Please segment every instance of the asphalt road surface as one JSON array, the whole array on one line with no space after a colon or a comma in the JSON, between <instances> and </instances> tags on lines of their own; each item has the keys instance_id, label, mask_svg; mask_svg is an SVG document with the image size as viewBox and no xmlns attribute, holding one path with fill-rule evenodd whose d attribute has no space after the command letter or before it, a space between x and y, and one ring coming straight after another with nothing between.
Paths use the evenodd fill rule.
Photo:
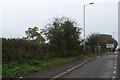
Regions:
<instances>
[{"instance_id":1,"label":"asphalt road surface","mask_svg":"<svg viewBox=\"0 0 120 80\"><path fill-rule=\"evenodd\" d=\"M116 68L117 68L116 61L116 57L118 56L114 55L110 55L108 56L102 57L98 57L98 58L83 65L79 68L64 76L63 78L112 78L116 76L117 75L116 71L117 73Z\"/></svg>"}]
</instances>

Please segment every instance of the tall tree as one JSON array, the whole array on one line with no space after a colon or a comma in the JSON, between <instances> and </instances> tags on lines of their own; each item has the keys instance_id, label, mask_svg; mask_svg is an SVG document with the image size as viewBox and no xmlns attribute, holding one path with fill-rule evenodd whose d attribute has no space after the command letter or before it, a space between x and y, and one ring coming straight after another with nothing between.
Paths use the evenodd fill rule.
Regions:
<instances>
[{"instance_id":1,"label":"tall tree","mask_svg":"<svg viewBox=\"0 0 120 80\"><path fill-rule=\"evenodd\" d=\"M38 31L40 30L36 27L32 28L27 28L29 29L25 31L25 32L27 36L25 39L24 37L24 39L36 41L42 43L46 42L45 41L45 40L41 34L42 33Z\"/></svg>"},{"instance_id":2,"label":"tall tree","mask_svg":"<svg viewBox=\"0 0 120 80\"><path fill-rule=\"evenodd\" d=\"M48 39L50 44L53 45L55 52L56 54L57 52L59 56L68 56L76 54L73 52L77 50L78 50L80 43L79 39L80 35L81 31L80 33L81 28L78 28L76 23L73 21L67 18L63 17L61 18L55 18L52 24L49 24L49 25L46 31L46 35Z\"/></svg>"},{"instance_id":3,"label":"tall tree","mask_svg":"<svg viewBox=\"0 0 120 80\"><path fill-rule=\"evenodd\" d=\"M35 40L35 37L39 35L38 31L40 30L36 27L33 28L27 28L29 29L25 31L26 35L27 35L27 39L31 40Z\"/></svg>"}]
</instances>

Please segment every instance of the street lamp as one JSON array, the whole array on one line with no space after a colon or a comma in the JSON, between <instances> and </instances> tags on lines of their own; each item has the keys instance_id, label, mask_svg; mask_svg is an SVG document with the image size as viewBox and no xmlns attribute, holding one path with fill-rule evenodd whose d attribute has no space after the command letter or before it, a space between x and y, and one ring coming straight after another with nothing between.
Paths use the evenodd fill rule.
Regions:
<instances>
[{"instance_id":1,"label":"street lamp","mask_svg":"<svg viewBox=\"0 0 120 80\"><path fill-rule=\"evenodd\" d=\"M90 4L85 4L84 7L84 52L86 48L85 39L85 8L87 5L91 5L95 3L88 3Z\"/></svg>"}]
</instances>

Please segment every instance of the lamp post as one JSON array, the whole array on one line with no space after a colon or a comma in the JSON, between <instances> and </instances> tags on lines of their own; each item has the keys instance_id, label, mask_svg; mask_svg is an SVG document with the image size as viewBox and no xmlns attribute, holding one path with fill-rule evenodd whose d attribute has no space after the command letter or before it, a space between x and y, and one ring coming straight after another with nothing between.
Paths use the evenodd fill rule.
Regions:
<instances>
[{"instance_id":1,"label":"lamp post","mask_svg":"<svg viewBox=\"0 0 120 80\"><path fill-rule=\"evenodd\" d=\"M86 46L85 39L85 8L87 5L91 5L95 3L88 3L90 4L85 4L84 7L84 52L86 50Z\"/></svg>"}]
</instances>

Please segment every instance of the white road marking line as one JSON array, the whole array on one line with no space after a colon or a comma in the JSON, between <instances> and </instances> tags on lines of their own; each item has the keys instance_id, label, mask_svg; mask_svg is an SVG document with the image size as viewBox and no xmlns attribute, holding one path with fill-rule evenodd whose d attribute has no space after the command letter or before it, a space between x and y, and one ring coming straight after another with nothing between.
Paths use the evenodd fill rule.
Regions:
<instances>
[{"instance_id":1,"label":"white road marking line","mask_svg":"<svg viewBox=\"0 0 120 80\"><path fill-rule=\"evenodd\" d=\"M115 80L116 77L115 74L116 73L114 69L113 73L112 80Z\"/></svg>"},{"instance_id":2,"label":"white road marking line","mask_svg":"<svg viewBox=\"0 0 120 80\"><path fill-rule=\"evenodd\" d=\"M114 66L114 69L116 69L116 66Z\"/></svg>"},{"instance_id":3,"label":"white road marking line","mask_svg":"<svg viewBox=\"0 0 120 80\"><path fill-rule=\"evenodd\" d=\"M116 72L114 69L113 73L115 74Z\"/></svg>"},{"instance_id":4,"label":"white road marking line","mask_svg":"<svg viewBox=\"0 0 120 80\"><path fill-rule=\"evenodd\" d=\"M117 54L115 57L115 62L114 65L115 63L114 68L112 79L113 80L115 80L116 76L116 71L117 59Z\"/></svg>"},{"instance_id":5,"label":"white road marking line","mask_svg":"<svg viewBox=\"0 0 120 80\"><path fill-rule=\"evenodd\" d=\"M113 80L117 77L113 76L112 79Z\"/></svg>"},{"instance_id":6,"label":"white road marking line","mask_svg":"<svg viewBox=\"0 0 120 80\"><path fill-rule=\"evenodd\" d=\"M75 68L77 68L81 66L84 64L88 61L85 61L84 62L76 66L75 66L70 69L67 70L68 70L63 72L55 76L49 80L54 80L55 78L58 78L61 77L63 75L75 69ZM89 60L88 60L89 61Z\"/></svg>"},{"instance_id":7,"label":"white road marking line","mask_svg":"<svg viewBox=\"0 0 120 80\"><path fill-rule=\"evenodd\" d=\"M114 78L115 78L115 76L111 77Z\"/></svg>"},{"instance_id":8,"label":"white road marking line","mask_svg":"<svg viewBox=\"0 0 120 80\"><path fill-rule=\"evenodd\" d=\"M21 79L24 77L19 77Z\"/></svg>"}]
</instances>

